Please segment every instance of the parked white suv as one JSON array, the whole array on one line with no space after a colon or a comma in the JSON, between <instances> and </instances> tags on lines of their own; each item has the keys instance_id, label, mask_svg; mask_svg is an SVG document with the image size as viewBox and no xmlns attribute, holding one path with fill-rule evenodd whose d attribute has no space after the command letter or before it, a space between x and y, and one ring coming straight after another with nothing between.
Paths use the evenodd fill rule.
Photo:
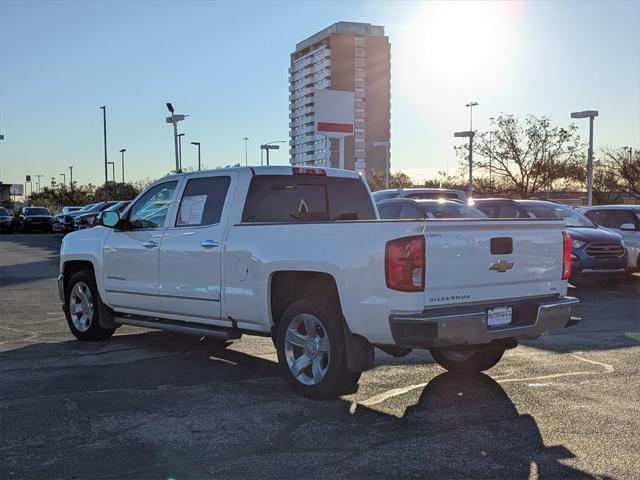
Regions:
<instances>
[{"instance_id":1,"label":"parked white suv","mask_svg":"<svg viewBox=\"0 0 640 480\"><path fill-rule=\"evenodd\" d=\"M604 205L582 209L581 210L588 218L595 223L619 234L623 237L624 242L628 255L628 269L631 271L640 271L640 205Z\"/></svg>"},{"instance_id":2,"label":"parked white suv","mask_svg":"<svg viewBox=\"0 0 640 480\"><path fill-rule=\"evenodd\" d=\"M373 366L373 346L399 357L414 348L429 348L437 362L449 370L476 371L490 368L521 339L535 339L547 331L571 325L571 310L577 300L566 296L571 266L571 241L558 220L499 220L489 219L421 220L380 220L366 184L357 173L339 170L295 167L255 167L196 172L164 177L138 196L123 213L104 211L101 226L66 235L61 248L59 291L70 330L80 340L106 340L121 324L218 337L222 343L248 333L272 337L283 374L295 391L312 398L325 398L353 391L361 372Z\"/></svg>"}]
</instances>

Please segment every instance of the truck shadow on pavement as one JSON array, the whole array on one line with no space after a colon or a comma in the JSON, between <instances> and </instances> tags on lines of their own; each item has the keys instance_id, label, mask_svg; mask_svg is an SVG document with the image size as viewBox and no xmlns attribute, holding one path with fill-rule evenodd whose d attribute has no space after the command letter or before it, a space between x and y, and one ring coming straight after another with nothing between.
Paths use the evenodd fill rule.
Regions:
<instances>
[{"instance_id":1,"label":"truck shadow on pavement","mask_svg":"<svg viewBox=\"0 0 640 480\"><path fill-rule=\"evenodd\" d=\"M560 462L574 457L564 446L546 446L534 417L520 414L501 386L487 375L440 374L428 382L416 404L407 408L402 418L346 400L315 402L296 396L287 389L274 362L234 350L214 348L196 338L163 333L115 336L110 342L90 344L73 341L51 344L35 344L0 354L3 371L0 380L0 410L3 434L0 443L5 460L0 468L0 478L84 477L89 478L408 478L529 478L533 471L541 478L593 478ZM26 446L38 455L25 455Z\"/></svg>"}]
</instances>

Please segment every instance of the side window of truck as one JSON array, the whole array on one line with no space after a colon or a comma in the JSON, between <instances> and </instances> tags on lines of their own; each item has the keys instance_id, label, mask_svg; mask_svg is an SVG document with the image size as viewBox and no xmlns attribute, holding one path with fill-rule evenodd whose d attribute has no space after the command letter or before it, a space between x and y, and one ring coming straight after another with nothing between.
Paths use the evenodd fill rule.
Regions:
<instances>
[{"instance_id":1,"label":"side window of truck","mask_svg":"<svg viewBox=\"0 0 640 480\"><path fill-rule=\"evenodd\" d=\"M177 227L207 226L219 223L221 218L224 205L230 183L230 176L212 176L214 177L193 178L188 181L181 199L175 225Z\"/></svg>"},{"instance_id":2,"label":"side window of truck","mask_svg":"<svg viewBox=\"0 0 640 480\"><path fill-rule=\"evenodd\" d=\"M129 211L129 215L128 219L133 230L161 228L164 224L167 213L175 192L178 181L172 181L155 186L146 192L132 207Z\"/></svg>"}]
</instances>

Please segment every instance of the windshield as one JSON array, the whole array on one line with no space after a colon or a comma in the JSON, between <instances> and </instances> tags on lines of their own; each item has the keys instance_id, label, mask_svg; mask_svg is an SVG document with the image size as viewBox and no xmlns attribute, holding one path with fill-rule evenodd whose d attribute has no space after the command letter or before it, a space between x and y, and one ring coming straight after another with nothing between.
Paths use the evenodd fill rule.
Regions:
<instances>
[{"instance_id":1,"label":"windshield","mask_svg":"<svg viewBox=\"0 0 640 480\"><path fill-rule=\"evenodd\" d=\"M397 191L379 191L377 192L373 192L372 195L374 202L378 203L379 202L397 197L398 193Z\"/></svg>"},{"instance_id":2,"label":"windshield","mask_svg":"<svg viewBox=\"0 0 640 480\"><path fill-rule=\"evenodd\" d=\"M426 205L421 206L426 214L427 218L482 218L486 218L486 215L477 209L462 204L446 203L448 204Z\"/></svg>"},{"instance_id":3,"label":"windshield","mask_svg":"<svg viewBox=\"0 0 640 480\"><path fill-rule=\"evenodd\" d=\"M82 207L78 210L76 211L79 212L85 212L89 210L96 205L95 203L93 204L89 204Z\"/></svg>"},{"instance_id":4,"label":"windshield","mask_svg":"<svg viewBox=\"0 0 640 480\"><path fill-rule=\"evenodd\" d=\"M50 215L50 212L45 208L39 207L35 207L33 208L26 208L25 210L25 214L28 215Z\"/></svg>"},{"instance_id":5,"label":"windshield","mask_svg":"<svg viewBox=\"0 0 640 480\"><path fill-rule=\"evenodd\" d=\"M526 203L522 202L521 204L529 214L539 219L563 219L566 227L574 227L595 228L595 225L587 218L576 210L570 207L564 205L556 204Z\"/></svg>"},{"instance_id":6,"label":"windshield","mask_svg":"<svg viewBox=\"0 0 640 480\"><path fill-rule=\"evenodd\" d=\"M7 210L4 207L0 207L0 216L9 216L9 214Z\"/></svg>"},{"instance_id":7,"label":"windshield","mask_svg":"<svg viewBox=\"0 0 640 480\"><path fill-rule=\"evenodd\" d=\"M94 204L88 208L82 210L83 213L93 212L97 212L102 211L105 207L106 209L107 204L100 202L102 203L98 203Z\"/></svg>"}]
</instances>

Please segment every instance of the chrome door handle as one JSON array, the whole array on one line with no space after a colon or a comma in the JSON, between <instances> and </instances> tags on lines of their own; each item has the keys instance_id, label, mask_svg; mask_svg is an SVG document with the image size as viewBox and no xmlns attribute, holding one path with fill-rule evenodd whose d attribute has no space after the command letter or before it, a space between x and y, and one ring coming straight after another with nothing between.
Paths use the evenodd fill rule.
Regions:
<instances>
[{"instance_id":1,"label":"chrome door handle","mask_svg":"<svg viewBox=\"0 0 640 480\"><path fill-rule=\"evenodd\" d=\"M219 246L219 242L211 240L204 240L201 242L201 246L204 248L212 248L217 247Z\"/></svg>"},{"instance_id":2,"label":"chrome door handle","mask_svg":"<svg viewBox=\"0 0 640 480\"><path fill-rule=\"evenodd\" d=\"M157 247L158 243L152 240L150 240L142 243L142 246L146 248L152 248Z\"/></svg>"}]
</instances>

